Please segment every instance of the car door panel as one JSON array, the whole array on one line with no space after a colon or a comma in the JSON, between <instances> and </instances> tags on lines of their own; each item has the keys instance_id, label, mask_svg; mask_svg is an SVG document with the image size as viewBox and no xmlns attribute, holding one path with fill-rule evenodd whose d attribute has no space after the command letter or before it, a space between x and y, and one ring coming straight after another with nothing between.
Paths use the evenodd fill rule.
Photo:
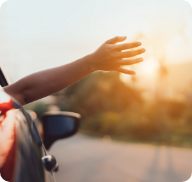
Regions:
<instances>
[{"instance_id":1,"label":"car door panel","mask_svg":"<svg viewBox=\"0 0 192 182\"><path fill-rule=\"evenodd\" d=\"M44 169L43 164L41 160L42 154L42 149L38 142L37 138L34 133L34 123L31 117L16 101L3 91L0 91L0 113L5 117L1 121L0 133L2 136L0 141L1 161L4 163L2 167L0 167L0 171L3 178L8 181L17 182L44 182L45 180ZM20 109L15 109L15 107L20 107Z\"/></svg>"}]
</instances>

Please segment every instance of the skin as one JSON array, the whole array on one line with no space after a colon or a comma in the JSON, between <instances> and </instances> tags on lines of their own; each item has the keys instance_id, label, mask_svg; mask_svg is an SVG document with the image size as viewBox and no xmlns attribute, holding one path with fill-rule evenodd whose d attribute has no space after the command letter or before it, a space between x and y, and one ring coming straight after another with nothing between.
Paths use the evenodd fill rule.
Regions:
<instances>
[{"instance_id":1,"label":"skin","mask_svg":"<svg viewBox=\"0 0 192 182\"><path fill-rule=\"evenodd\" d=\"M123 42L127 37L121 37L117 36L107 41L98 48L95 52L73 62L62 66L42 71L35 73L25 77L18 81L6 87L4 87L4 91L12 96L23 105L24 105L47 96L55 93L69 86L93 72L98 70L109 71L118 71L127 74L133 75L136 73L133 71L122 68L122 66L135 64L143 61L143 59L141 58L134 59L130 57L136 56L145 52L145 49L140 49L132 50L132 48L136 48L142 44L139 42L128 43L116 44L119 42Z\"/></svg>"}]
</instances>

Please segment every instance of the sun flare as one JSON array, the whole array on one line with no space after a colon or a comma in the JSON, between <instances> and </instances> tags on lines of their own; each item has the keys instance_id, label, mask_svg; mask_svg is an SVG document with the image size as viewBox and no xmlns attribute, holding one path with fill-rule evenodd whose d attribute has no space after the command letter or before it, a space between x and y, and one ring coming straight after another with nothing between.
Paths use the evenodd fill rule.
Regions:
<instances>
[{"instance_id":1,"label":"sun flare","mask_svg":"<svg viewBox=\"0 0 192 182\"><path fill-rule=\"evenodd\" d=\"M147 74L150 75L155 74L156 70L158 67L158 61L155 59L145 59L147 60L143 60L145 61L139 65L138 64L138 68L137 66L135 70L139 75Z\"/></svg>"},{"instance_id":2,"label":"sun flare","mask_svg":"<svg viewBox=\"0 0 192 182\"><path fill-rule=\"evenodd\" d=\"M132 67L128 66L124 68L128 69L133 70L136 72L136 77L140 78L144 76L144 77L148 76L146 77L155 77L155 75L157 71L159 65L157 60L153 58L149 59L147 59L143 61L143 62ZM121 73L120 78L122 81L127 83L127 82L131 81L131 79L130 75L122 74Z\"/></svg>"}]
</instances>

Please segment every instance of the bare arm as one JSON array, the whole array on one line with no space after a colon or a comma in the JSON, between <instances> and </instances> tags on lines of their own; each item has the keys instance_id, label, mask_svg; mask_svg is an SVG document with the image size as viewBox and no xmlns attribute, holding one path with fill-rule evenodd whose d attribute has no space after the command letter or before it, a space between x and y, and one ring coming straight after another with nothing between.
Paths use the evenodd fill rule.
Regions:
<instances>
[{"instance_id":1,"label":"bare arm","mask_svg":"<svg viewBox=\"0 0 192 182\"><path fill-rule=\"evenodd\" d=\"M127 37L116 37L107 41L98 49L93 53L71 63L58 67L38 72L25 77L15 83L4 88L5 91L16 99L23 105L34 101L52 94L57 92L67 87L81 79L91 73L97 70L103 70L107 71L114 70L124 73L134 75L132 74L136 74L132 71L124 69L121 66L134 64L142 61L142 58L138 59L130 59L126 60L122 58L129 58L140 54L146 51L144 49L140 49L132 51L127 51L121 52L124 50L137 47L141 45L139 42L133 43L115 44L118 42L124 41Z\"/></svg>"}]
</instances>

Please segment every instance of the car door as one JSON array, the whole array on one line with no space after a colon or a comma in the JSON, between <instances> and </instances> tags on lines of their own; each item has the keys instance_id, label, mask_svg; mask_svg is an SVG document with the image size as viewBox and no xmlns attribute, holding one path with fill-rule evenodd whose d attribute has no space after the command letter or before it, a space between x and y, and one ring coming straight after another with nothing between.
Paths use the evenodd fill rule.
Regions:
<instances>
[{"instance_id":1,"label":"car door","mask_svg":"<svg viewBox=\"0 0 192 182\"><path fill-rule=\"evenodd\" d=\"M46 173L46 175L50 181L56 182L55 180L53 172L57 172L59 167L57 162L54 156L48 155L47 151L55 141L66 138L75 134L78 130L81 116L77 113L60 111L56 112L46 112L42 118L43 127L44 133L43 139L44 143L42 141L37 130L35 123L29 113L25 111L23 107L12 97L4 92L3 89L0 89L0 171L1 175L6 181L17 182L45 182L45 169L50 173ZM3 87L8 85L8 82L1 68L0 69L0 85ZM47 174L49 174L51 178L49 178Z\"/></svg>"},{"instance_id":2,"label":"car door","mask_svg":"<svg viewBox=\"0 0 192 182\"><path fill-rule=\"evenodd\" d=\"M3 135L0 141L0 147L1 145L0 151L3 151L0 159L4 160L3 164L1 167L0 171L3 178L8 181L19 182L45 182L44 168L41 159L43 155L42 150L42 143L37 131L34 123L31 117L22 107L16 100L7 94L2 90L0 90L0 109L1 117L3 117L0 122L0 131ZM0 85L3 87L9 84L1 68L0 70ZM4 134L3 132L3 127L8 129ZM10 138L12 139L11 144L10 143ZM12 126L11 128L7 126ZM8 136L6 139L6 134Z\"/></svg>"}]
</instances>

